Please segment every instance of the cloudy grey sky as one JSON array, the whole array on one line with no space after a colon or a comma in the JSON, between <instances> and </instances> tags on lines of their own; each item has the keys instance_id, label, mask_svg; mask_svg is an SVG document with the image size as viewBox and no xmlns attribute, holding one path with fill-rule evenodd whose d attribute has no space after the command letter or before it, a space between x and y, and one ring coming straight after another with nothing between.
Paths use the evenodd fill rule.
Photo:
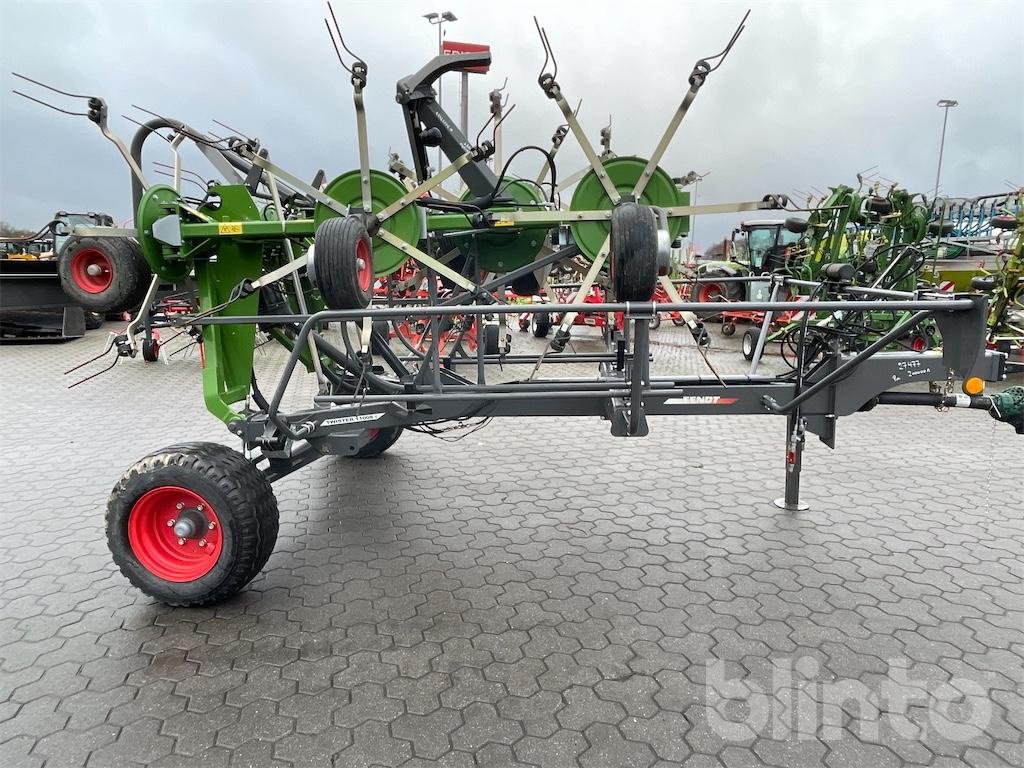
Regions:
<instances>
[{"instance_id":1,"label":"cloudy grey sky","mask_svg":"<svg viewBox=\"0 0 1024 768\"><path fill-rule=\"evenodd\" d=\"M694 60L720 50L748 5L753 7L746 31L729 58L700 93L662 164L671 174L712 171L700 187L700 202L726 202L853 181L856 171L877 165L881 174L917 191L932 190L942 121L937 98L956 98L961 106L950 113L941 189L952 196L985 194L1024 182L1024 4L1016 0L963 3L927 2L607 2L361 2L334 0L347 42L370 65L367 104L373 165L384 168L389 147L411 160L394 92L396 79L417 70L436 49L436 31L420 16L429 11L451 10L460 18L445 31L449 39L491 43L494 59L490 75L472 75L470 126L480 126L487 115L486 93L507 78L516 111L505 124L506 154L521 143L547 144L560 116L535 82L543 58L530 16L538 14L560 59L559 80L569 100L584 99L580 120L594 142L611 114L614 152L648 156L682 95ZM351 92L325 35L321 0L237 2L190 0L138 2L0 0L0 219L28 227L44 223L56 209L108 211L120 220L130 217L128 171L114 149L86 119L63 116L11 95L13 69L74 92L102 95L109 102L113 128L127 138L135 126L120 117L134 103L208 129L215 117L263 140L277 162L308 180L321 166L332 176L357 167ZM708 217L697 223L697 244L727 235L733 217ZM561 176L580 168L583 156L571 140L558 158ZM457 115L457 76L449 76L444 103ZM540 156L527 154L514 170L535 174ZM186 164L205 174L208 167L189 156Z\"/></svg>"}]
</instances>

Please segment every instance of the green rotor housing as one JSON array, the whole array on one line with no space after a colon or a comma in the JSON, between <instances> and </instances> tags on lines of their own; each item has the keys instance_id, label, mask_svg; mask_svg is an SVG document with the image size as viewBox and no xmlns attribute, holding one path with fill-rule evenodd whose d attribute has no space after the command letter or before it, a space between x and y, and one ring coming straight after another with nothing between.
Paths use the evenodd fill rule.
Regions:
<instances>
[{"instance_id":1,"label":"green rotor housing","mask_svg":"<svg viewBox=\"0 0 1024 768\"><path fill-rule=\"evenodd\" d=\"M664 208L685 205L689 197L679 190L665 171L658 166L652 174L644 191L637 201L642 204ZM604 162L603 166L612 184L621 195L631 195L648 162L641 157L624 156L612 158ZM570 205L570 211L612 210L613 204L596 173L591 169L576 186ZM595 259L610 232L610 221L578 221L571 224L572 235L584 255L591 260ZM673 240L689 228L687 216L668 219L669 235Z\"/></svg>"}]
</instances>

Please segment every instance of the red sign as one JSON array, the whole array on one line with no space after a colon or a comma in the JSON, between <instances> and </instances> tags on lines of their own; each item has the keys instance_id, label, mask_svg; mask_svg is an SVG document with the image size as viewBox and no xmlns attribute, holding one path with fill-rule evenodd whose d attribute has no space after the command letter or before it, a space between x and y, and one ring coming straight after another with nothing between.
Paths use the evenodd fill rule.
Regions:
<instances>
[{"instance_id":1,"label":"red sign","mask_svg":"<svg viewBox=\"0 0 1024 768\"><path fill-rule=\"evenodd\" d=\"M490 52L490 45L444 40L442 44L442 53L446 55L471 53ZM485 74L489 71L489 66L480 66L468 67L460 71Z\"/></svg>"}]
</instances>

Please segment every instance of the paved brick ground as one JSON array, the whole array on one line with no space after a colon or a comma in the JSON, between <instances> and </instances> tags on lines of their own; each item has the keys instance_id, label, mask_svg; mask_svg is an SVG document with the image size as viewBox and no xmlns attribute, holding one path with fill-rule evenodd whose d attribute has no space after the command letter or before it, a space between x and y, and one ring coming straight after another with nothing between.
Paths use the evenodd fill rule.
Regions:
<instances>
[{"instance_id":1,"label":"paved brick ground","mask_svg":"<svg viewBox=\"0 0 1024 768\"><path fill-rule=\"evenodd\" d=\"M497 423L452 445L408 434L384 458L366 463L328 458L280 482L281 537L267 568L237 600L206 610L168 610L131 589L110 563L101 526L106 494L121 471L144 453L181 439L227 440L227 432L200 409L196 360L175 358L170 366L131 363L74 390L64 390L60 370L92 353L101 335L69 345L0 348L3 450L0 456L0 767L25 766L510 766L931 766L1024 764L1024 502L1024 442L982 413L881 409L840 422L840 450L809 446L805 486L810 511L790 515L766 503L781 492L781 420L762 418L655 419L647 440L612 439L601 421L546 419ZM658 351L694 357L668 330Z\"/></svg>"}]
</instances>

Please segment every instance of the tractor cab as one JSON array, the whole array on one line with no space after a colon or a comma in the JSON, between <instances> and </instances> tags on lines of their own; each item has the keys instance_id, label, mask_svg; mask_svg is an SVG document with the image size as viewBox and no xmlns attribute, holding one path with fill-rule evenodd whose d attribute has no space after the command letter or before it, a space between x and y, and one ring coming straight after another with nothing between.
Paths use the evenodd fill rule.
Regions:
<instances>
[{"instance_id":1,"label":"tractor cab","mask_svg":"<svg viewBox=\"0 0 1024 768\"><path fill-rule=\"evenodd\" d=\"M745 236L745 245L746 259L752 274L758 275L776 271L785 266L787 259L786 250L800 240L801 234L790 230L782 220L756 220L742 223L738 231Z\"/></svg>"}]
</instances>

